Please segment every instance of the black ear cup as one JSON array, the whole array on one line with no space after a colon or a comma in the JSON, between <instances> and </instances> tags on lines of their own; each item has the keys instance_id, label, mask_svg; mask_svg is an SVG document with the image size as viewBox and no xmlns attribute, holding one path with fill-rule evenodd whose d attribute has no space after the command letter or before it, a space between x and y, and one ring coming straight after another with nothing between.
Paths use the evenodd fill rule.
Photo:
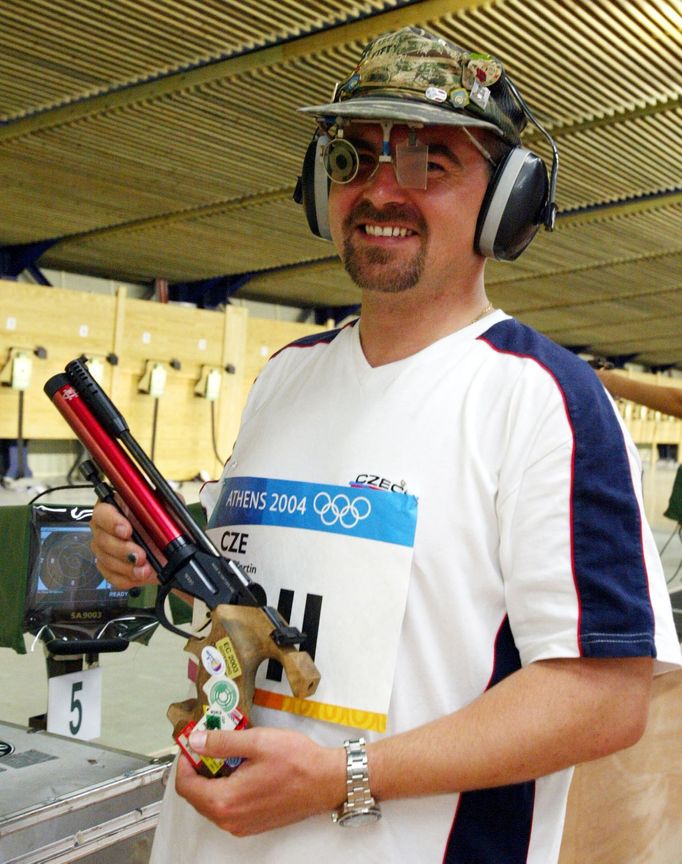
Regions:
<instances>
[{"instance_id":1,"label":"black ear cup","mask_svg":"<svg viewBox=\"0 0 682 864\"><path fill-rule=\"evenodd\" d=\"M548 203L549 185L546 167L541 158L525 147L514 147L497 166L488 186L478 218L475 239L475 248L481 255L498 260L515 260L530 243L543 221Z\"/></svg>"},{"instance_id":2,"label":"black ear cup","mask_svg":"<svg viewBox=\"0 0 682 864\"><path fill-rule=\"evenodd\" d=\"M330 140L328 136L316 134L308 147L304 158L300 183L301 200L309 227L313 234L327 240L331 239L328 218L328 201L330 180L324 168L323 152Z\"/></svg>"}]
</instances>

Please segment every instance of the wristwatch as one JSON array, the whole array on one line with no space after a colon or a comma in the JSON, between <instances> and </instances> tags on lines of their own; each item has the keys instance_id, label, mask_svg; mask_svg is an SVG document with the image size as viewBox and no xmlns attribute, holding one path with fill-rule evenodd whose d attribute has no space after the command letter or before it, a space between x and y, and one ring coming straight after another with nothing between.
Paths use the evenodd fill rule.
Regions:
<instances>
[{"instance_id":1,"label":"wristwatch","mask_svg":"<svg viewBox=\"0 0 682 864\"><path fill-rule=\"evenodd\" d=\"M332 821L340 826L349 827L356 827L378 821L381 817L381 811L370 791L368 773L368 764L365 738L344 741L347 759L346 770L347 801L332 813Z\"/></svg>"}]
</instances>

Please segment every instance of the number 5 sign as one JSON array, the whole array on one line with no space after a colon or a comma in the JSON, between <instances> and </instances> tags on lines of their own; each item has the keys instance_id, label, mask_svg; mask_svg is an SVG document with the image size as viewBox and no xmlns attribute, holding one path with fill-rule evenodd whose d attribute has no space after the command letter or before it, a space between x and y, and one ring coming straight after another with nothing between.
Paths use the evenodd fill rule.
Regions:
<instances>
[{"instance_id":1,"label":"number 5 sign","mask_svg":"<svg viewBox=\"0 0 682 864\"><path fill-rule=\"evenodd\" d=\"M48 684L47 732L87 740L99 737L101 729L102 676L101 667L49 678Z\"/></svg>"}]
</instances>

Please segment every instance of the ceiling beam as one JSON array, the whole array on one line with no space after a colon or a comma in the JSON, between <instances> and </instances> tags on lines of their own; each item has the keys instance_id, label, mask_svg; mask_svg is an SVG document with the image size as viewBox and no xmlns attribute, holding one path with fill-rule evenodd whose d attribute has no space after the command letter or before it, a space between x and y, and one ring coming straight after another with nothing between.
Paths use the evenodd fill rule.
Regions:
<instances>
[{"instance_id":1,"label":"ceiling beam","mask_svg":"<svg viewBox=\"0 0 682 864\"><path fill-rule=\"evenodd\" d=\"M682 203L682 189L673 189L636 197L636 198L619 201L601 203L592 207L581 208L563 214L559 211L557 219L562 228L615 219L639 214L653 210L675 206Z\"/></svg>"},{"instance_id":2,"label":"ceiling beam","mask_svg":"<svg viewBox=\"0 0 682 864\"><path fill-rule=\"evenodd\" d=\"M605 268L642 263L680 256L682 249L672 249L653 253L638 254L613 258L605 258L580 265L553 269L546 269L538 272L525 274L497 280L487 278L486 286L497 289L518 283L525 284L541 280L554 279L558 277L601 270ZM573 302L569 301L565 304L554 303L549 306L533 307L537 309L554 308L563 305L571 306ZM605 299L602 294L601 300Z\"/></svg>"},{"instance_id":3,"label":"ceiling beam","mask_svg":"<svg viewBox=\"0 0 682 864\"><path fill-rule=\"evenodd\" d=\"M249 208L253 208L291 199L293 194L293 187L286 188L265 193L260 193L178 210L143 218L72 234L60 238L59 243L62 247L72 241L80 241L93 238L160 228L179 222L210 218Z\"/></svg>"},{"instance_id":4,"label":"ceiling beam","mask_svg":"<svg viewBox=\"0 0 682 864\"><path fill-rule=\"evenodd\" d=\"M651 296L659 298L669 295L674 298L682 292L677 288L661 291L657 285L650 285L641 290L622 292L611 297L602 295L582 300L553 301L547 304L528 307L514 307L514 314L518 317L548 311L562 311L599 305L611 302L621 303L628 300L636 300ZM567 325L566 329L570 329Z\"/></svg>"},{"instance_id":5,"label":"ceiling beam","mask_svg":"<svg viewBox=\"0 0 682 864\"><path fill-rule=\"evenodd\" d=\"M573 135L599 128L618 125L623 122L628 122L661 113L674 112L682 105L682 95L678 94L674 97L651 103L637 106L633 104L619 110L615 110L604 115L558 125L546 124L554 139L559 139L568 135ZM524 134L524 141L531 139L537 139L542 140L543 136L536 128L530 126Z\"/></svg>"},{"instance_id":6,"label":"ceiling beam","mask_svg":"<svg viewBox=\"0 0 682 864\"><path fill-rule=\"evenodd\" d=\"M267 47L248 51L223 60L211 61L192 69L173 72L150 81L121 86L115 90L44 110L0 126L0 142L19 138L96 115L183 91L191 90L214 81L237 76L253 70L299 59L327 50L335 45L358 41L363 42L383 32L416 23L422 23L482 6L480 0L422 0L390 11Z\"/></svg>"},{"instance_id":7,"label":"ceiling beam","mask_svg":"<svg viewBox=\"0 0 682 864\"><path fill-rule=\"evenodd\" d=\"M498 281L486 280L487 288L498 289L514 282L531 282L579 272L596 271L602 268L626 264L633 264L680 255L680 250L671 250L652 254L635 255L624 258L603 260L584 265L535 273ZM287 278L295 279L297 272L311 273L328 271L331 266L343 267L340 260L336 254L309 261L286 265L268 270L253 272L253 280L256 284L267 285L268 277L286 274ZM600 297L582 301L570 300L563 302L554 301L550 304L530 307L521 311L529 314L535 312L579 306L588 306L613 300L635 299L642 296L661 295L660 286L650 286L643 290L626 294L620 294L616 297ZM666 294L678 294L680 289L675 288L661 293Z\"/></svg>"},{"instance_id":8,"label":"ceiling beam","mask_svg":"<svg viewBox=\"0 0 682 864\"><path fill-rule=\"evenodd\" d=\"M144 82L119 86L111 91L53 107L0 125L0 142L12 140L128 106L196 88L214 81L238 76L253 70L299 59L327 50L339 44L347 44L354 41L364 42L382 32L414 24L421 24L481 7L481 0L422 0L402 7L267 47L250 50L222 60L206 62L191 69L172 72ZM649 104L631 106L624 110L563 125L549 126L555 138L677 109L682 103L682 95ZM533 128L529 128L525 138L532 139L540 134Z\"/></svg>"}]
</instances>

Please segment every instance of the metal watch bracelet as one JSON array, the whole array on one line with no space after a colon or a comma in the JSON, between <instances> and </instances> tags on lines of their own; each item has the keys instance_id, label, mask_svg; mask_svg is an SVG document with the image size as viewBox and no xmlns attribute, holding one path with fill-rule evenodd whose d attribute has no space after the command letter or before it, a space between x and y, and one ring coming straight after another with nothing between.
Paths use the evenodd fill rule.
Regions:
<instances>
[{"instance_id":1,"label":"metal watch bracelet","mask_svg":"<svg viewBox=\"0 0 682 864\"><path fill-rule=\"evenodd\" d=\"M368 764L365 738L346 740L344 744L346 752L346 777L347 799L345 803L332 813L332 821L344 827L364 825L376 821L381 818L381 811L370 791L368 771Z\"/></svg>"}]
</instances>

